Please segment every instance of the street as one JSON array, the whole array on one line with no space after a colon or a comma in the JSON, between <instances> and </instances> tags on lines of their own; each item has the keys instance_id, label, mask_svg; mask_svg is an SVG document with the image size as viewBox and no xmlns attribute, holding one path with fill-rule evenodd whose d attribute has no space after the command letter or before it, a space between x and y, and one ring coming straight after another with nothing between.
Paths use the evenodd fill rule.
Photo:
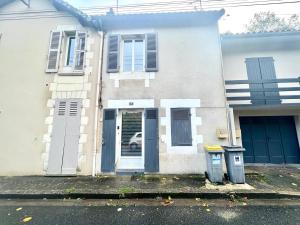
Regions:
<instances>
[{"instance_id":1,"label":"street","mask_svg":"<svg viewBox=\"0 0 300 225\"><path fill-rule=\"evenodd\" d=\"M209 200L191 199L187 200L181 199L177 199L166 202L160 200L84 200L79 199L75 200L0 200L0 225L32 224L33 225L88 225L133 224L146 225L157 224L161 225L166 224L170 225L174 224L179 225L207 224L211 225L216 224L220 225L230 224L239 225L243 224L290 225L295 225L300 224L300 201L284 200L264 200L252 200L232 202L227 200ZM24 222L26 218L30 221Z\"/></svg>"}]
</instances>

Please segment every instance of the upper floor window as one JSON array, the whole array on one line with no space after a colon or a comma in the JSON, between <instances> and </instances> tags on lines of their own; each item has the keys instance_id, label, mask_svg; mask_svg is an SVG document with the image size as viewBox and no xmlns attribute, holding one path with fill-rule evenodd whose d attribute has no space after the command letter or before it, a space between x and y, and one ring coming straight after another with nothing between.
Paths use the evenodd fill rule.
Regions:
<instances>
[{"instance_id":1,"label":"upper floor window","mask_svg":"<svg viewBox=\"0 0 300 225\"><path fill-rule=\"evenodd\" d=\"M50 72L69 73L76 73L83 74L85 53L86 51L86 33L78 31L52 31L50 40L48 58L46 72ZM63 60L59 60L62 58Z\"/></svg>"},{"instance_id":2,"label":"upper floor window","mask_svg":"<svg viewBox=\"0 0 300 225\"><path fill-rule=\"evenodd\" d=\"M158 71L158 63L157 57L158 53L157 44L157 35L153 33L149 34L123 35L110 35L108 38L108 46L107 71L108 73L129 72L153 72Z\"/></svg>"},{"instance_id":3,"label":"upper floor window","mask_svg":"<svg viewBox=\"0 0 300 225\"><path fill-rule=\"evenodd\" d=\"M139 72L144 71L144 51L145 53L144 44L144 40L124 40L123 45L123 62L122 60L123 66L123 72L135 72L133 71Z\"/></svg>"}]
</instances>

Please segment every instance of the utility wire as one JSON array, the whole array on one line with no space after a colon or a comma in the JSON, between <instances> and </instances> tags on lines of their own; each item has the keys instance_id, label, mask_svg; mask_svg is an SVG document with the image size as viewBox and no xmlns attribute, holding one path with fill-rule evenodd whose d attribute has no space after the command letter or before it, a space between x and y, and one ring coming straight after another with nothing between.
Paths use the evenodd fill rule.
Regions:
<instances>
[{"instance_id":1,"label":"utility wire","mask_svg":"<svg viewBox=\"0 0 300 225\"><path fill-rule=\"evenodd\" d=\"M158 10L172 11L177 9L178 11L183 10L199 10L199 1L193 1L190 0L186 1L178 1L164 2L148 3L142 4L122 5L118 7L119 12L125 12L130 11L135 12L160 11ZM251 0L247 1L235 0L237 1L231 0L228 1L224 0L202 0L201 4L203 9L215 9L229 7L227 8L234 7L248 7L255 6L270 5L289 4L300 3L300 1L273 0L269 1L265 0ZM101 13L102 9L104 13L108 11L109 6L94 6L90 7L79 8L89 14L94 14ZM111 8L115 8L112 5Z\"/></svg>"}]
</instances>

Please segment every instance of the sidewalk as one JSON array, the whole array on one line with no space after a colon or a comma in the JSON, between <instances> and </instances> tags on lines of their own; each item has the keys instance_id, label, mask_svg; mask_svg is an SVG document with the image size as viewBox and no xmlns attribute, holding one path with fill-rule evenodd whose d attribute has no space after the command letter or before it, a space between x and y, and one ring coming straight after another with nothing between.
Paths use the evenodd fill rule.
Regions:
<instances>
[{"instance_id":1,"label":"sidewalk","mask_svg":"<svg viewBox=\"0 0 300 225\"><path fill-rule=\"evenodd\" d=\"M0 177L0 198L4 199L13 198L31 199L52 198L92 198L96 199L127 198L145 198L166 197L170 196L180 198L232 198L232 196L237 196L251 198L295 198L300 199L300 168L295 167L291 168L277 167L246 167L246 185L235 185L229 183L225 185L215 185L206 181L204 175L147 175L125 176L106 176L88 177L84 176L74 177L44 177L40 176L24 177Z\"/></svg>"}]
</instances>

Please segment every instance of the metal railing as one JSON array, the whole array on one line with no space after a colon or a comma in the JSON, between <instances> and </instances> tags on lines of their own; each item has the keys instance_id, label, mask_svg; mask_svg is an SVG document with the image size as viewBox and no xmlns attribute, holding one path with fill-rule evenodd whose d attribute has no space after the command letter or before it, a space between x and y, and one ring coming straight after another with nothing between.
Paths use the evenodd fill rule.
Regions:
<instances>
[{"instance_id":1,"label":"metal railing","mask_svg":"<svg viewBox=\"0 0 300 225\"><path fill-rule=\"evenodd\" d=\"M227 99L231 107L236 107L260 105L287 105L285 104L294 105L300 105L300 77L296 78L283 78L279 79L257 80L226 80L225 83Z\"/></svg>"}]
</instances>

